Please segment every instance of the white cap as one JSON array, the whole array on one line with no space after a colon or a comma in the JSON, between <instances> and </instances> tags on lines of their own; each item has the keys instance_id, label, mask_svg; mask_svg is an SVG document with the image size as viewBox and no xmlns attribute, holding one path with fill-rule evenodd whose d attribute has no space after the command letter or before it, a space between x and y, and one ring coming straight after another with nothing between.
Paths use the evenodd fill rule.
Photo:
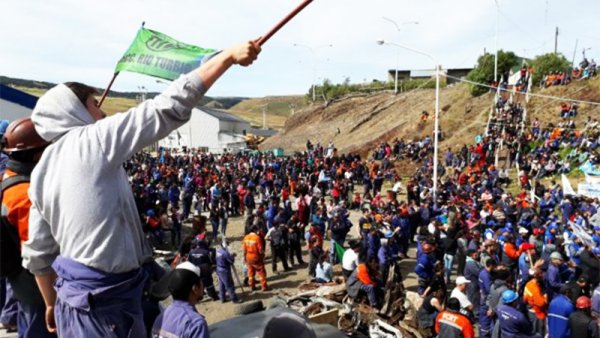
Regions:
<instances>
[{"instance_id":1,"label":"white cap","mask_svg":"<svg viewBox=\"0 0 600 338\"><path fill-rule=\"evenodd\" d=\"M529 230L523 227L519 227L518 233L519 232L521 234L525 234L529 233Z\"/></svg>"},{"instance_id":2,"label":"white cap","mask_svg":"<svg viewBox=\"0 0 600 338\"><path fill-rule=\"evenodd\" d=\"M459 285L471 283L470 281L463 276L458 276L460 277L457 277L456 281L456 285Z\"/></svg>"},{"instance_id":3,"label":"white cap","mask_svg":"<svg viewBox=\"0 0 600 338\"><path fill-rule=\"evenodd\" d=\"M176 269L181 269L190 271L197 275L199 278L201 274L200 272L200 268L192 263L188 261L185 262L178 265L177 265Z\"/></svg>"}]
</instances>

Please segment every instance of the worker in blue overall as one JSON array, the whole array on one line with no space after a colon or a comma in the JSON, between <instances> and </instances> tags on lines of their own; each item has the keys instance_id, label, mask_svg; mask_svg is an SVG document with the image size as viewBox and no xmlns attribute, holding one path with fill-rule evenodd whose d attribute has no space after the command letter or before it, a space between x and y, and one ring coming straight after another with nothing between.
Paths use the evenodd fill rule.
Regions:
<instances>
[{"instance_id":1,"label":"worker in blue overall","mask_svg":"<svg viewBox=\"0 0 600 338\"><path fill-rule=\"evenodd\" d=\"M208 326L204 316L198 313L195 306L204 296L202 281L200 268L189 262L185 262L177 266L169 278L168 284L168 288L173 298L173 302L163 313L158 316L153 325L152 332L152 337L165 337L174 338L185 337L210 338Z\"/></svg>"},{"instance_id":2,"label":"worker in blue overall","mask_svg":"<svg viewBox=\"0 0 600 338\"><path fill-rule=\"evenodd\" d=\"M234 260L236 255L235 253L230 253L227 244L224 240L221 246L216 252L216 270L219 283L219 297L222 303L226 302L226 292L228 293L232 302L237 303L241 302L235 292L235 287L232 275L232 268L234 264Z\"/></svg>"}]
</instances>

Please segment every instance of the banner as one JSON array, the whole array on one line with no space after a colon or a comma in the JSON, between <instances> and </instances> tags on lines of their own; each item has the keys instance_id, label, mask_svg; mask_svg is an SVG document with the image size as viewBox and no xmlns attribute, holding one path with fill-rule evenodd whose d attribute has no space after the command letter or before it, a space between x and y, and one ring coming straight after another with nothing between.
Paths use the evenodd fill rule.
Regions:
<instances>
[{"instance_id":1,"label":"banner","mask_svg":"<svg viewBox=\"0 0 600 338\"><path fill-rule=\"evenodd\" d=\"M589 161L586 161L584 164L579 167L579 169L583 172L588 175L593 175L600 176L600 169L596 169Z\"/></svg>"},{"instance_id":2,"label":"banner","mask_svg":"<svg viewBox=\"0 0 600 338\"><path fill-rule=\"evenodd\" d=\"M568 223L573 226L573 233L580 239L581 239L584 244L592 248L596 246L596 245L592 237L589 233L587 233L584 227L573 222L569 221Z\"/></svg>"},{"instance_id":3,"label":"banner","mask_svg":"<svg viewBox=\"0 0 600 338\"><path fill-rule=\"evenodd\" d=\"M580 195L592 198L600 198L600 185L594 185L587 183L579 183L578 186L578 191L579 195Z\"/></svg>"},{"instance_id":4,"label":"banner","mask_svg":"<svg viewBox=\"0 0 600 338\"><path fill-rule=\"evenodd\" d=\"M564 174L561 175L562 182L562 186L563 194L566 195L571 195L576 196L577 194L572 187L568 179Z\"/></svg>"},{"instance_id":5,"label":"banner","mask_svg":"<svg viewBox=\"0 0 600 338\"><path fill-rule=\"evenodd\" d=\"M586 173L585 172L586 183L590 184L591 185L599 185L600 187L600 176L594 175L590 175Z\"/></svg>"},{"instance_id":6,"label":"banner","mask_svg":"<svg viewBox=\"0 0 600 338\"><path fill-rule=\"evenodd\" d=\"M205 57L215 52L215 49L207 49L183 43L176 40L164 34L142 27L138 32L136 37L132 44L119 61L115 69L115 73L126 71L139 73L169 80L174 80L182 74L187 73L198 67Z\"/></svg>"}]
</instances>

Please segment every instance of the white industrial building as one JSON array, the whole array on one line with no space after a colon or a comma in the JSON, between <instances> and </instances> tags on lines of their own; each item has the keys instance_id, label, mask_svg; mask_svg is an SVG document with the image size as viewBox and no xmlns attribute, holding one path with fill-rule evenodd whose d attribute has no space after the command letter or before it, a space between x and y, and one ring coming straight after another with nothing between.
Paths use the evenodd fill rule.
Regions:
<instances>
[{"instance_id":1,"label":"white industrial building","mask_svg":"<svg viewBox=\"0 0 600 338\"><path fill-rule=\"evenodd\" d=\"M159 142L159 146L171 149L185 147L190 148L194 148L215 153L232 152L246 147L246 143L245 134L251 130L250 123L230 113L220 110L205 107L193 109L190 121L170 134L170 135Z\"/></svg>"},{"instance_id":2,"label":"white industrial building","mask_svg":"<svg viewBox=\"0 0 600 338\"><path fill-rule=\"evenodd\" d=\"M17 119L30 116L37 102L38 98L34 96L14 88L0 84L0 120L7 120L11 122Z\"/></svg>"}]
</instances>

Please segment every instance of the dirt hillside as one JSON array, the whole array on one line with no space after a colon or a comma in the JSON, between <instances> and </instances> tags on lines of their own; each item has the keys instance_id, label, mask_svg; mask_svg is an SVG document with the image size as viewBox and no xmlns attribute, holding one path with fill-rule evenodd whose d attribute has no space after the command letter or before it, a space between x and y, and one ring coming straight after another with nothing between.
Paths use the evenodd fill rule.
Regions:
<instances>
[{"instance_id":1,"label":"dirt hillside","mask_svg":"<svg viewBox=\"0 0 600 338\"><path fill-rule=\"evenodd\" d=\"M396 95L388 92L384 93L368 94L349 96L327 105L312 105L288 118L283 131L263 143L263 149L282 147L288 152L302 150L308 138L314 143L326 144L332 139L340 152L357 151L364 154L382 141L389 141L395 138L414 139L432 134L435 91L431 89L420 89ZM440 95L440 126L446 140L442 145L447 144L457 145L473 140L474 135L482 131L487 120L492 98L490 93L473 99L468 92L468 86L460 84L442 89ZM429 119L424 123L419 122L423 111L429 112Z\"/></svg>"},{"instance_id":2,"label":"dirt hillside","mask_svg":"<svg viewBox=\"0 0 600 338\"><path fill-rule=\"evenodd\" d=\"M288 118L282 131L262 144L262 149L284 148L287 153L304 150L306 139L326 145L332 139L340 152L358 151L363 155L382 141L390 141L396 138L413 139L422 137L433 132L433 117L435 98L435 91L431 89L420 89L396 95L389 92L348 96L326 106L322 103L309 106ZM441 149L460 146L465 143L471 144L477 134L483 133L492 101L492 93L474 98L469 94L467 85L459 84L442 89L440 93L440 127L444 138L441 143ZM578 100L600 102L600 76L588 81L576 81L567 86L552 87L545 89L535 88L534 93L548 96L565 97ZM560 103L566 100L532 96L528 106L528 119L539 118L544 127L551 122L556 124L559 120ZM600 118L600 105L581 104L579 109L580 113L575 120L577 127L582 128L587 117ZM419 122L423 111L429 112L429 119L424 123Z\"/></svg>"}]
</instances>

